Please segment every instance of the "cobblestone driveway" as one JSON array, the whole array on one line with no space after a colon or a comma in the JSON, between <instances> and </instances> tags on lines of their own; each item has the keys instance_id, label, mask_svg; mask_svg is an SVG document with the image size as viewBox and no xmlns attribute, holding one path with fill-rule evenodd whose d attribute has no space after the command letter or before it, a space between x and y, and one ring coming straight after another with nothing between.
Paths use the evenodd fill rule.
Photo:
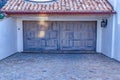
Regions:
<instances>
[{"instance_id":1,"label":"cobblestone driveway","mask_svg":"<svg viewBox=\"0 0 120 80\"><path fill-rule=\"evenodd\" d=\"M120 63L116 61L106 57L100 54L40 54L22 53L18 53L16 54L11 56L5 59L0 61L0 80L120 80Z\"/></svg>"}]
</instances>

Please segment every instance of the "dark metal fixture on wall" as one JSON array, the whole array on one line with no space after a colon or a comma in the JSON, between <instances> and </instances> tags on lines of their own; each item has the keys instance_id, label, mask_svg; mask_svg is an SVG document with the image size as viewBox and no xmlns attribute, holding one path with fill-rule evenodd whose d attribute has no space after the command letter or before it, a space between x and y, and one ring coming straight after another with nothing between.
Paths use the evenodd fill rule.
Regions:
<instances>
[{"instance_id":1,"label":"dark metal fixture on wall","mask_svg":"<svg viewBox=\"0 0 120 80\"><path fill-rule=\"evenodd\" d=\"M103 28L107 27L108 21L107 19L102 19L101 24L102 29Z\"/></svg>"}]
</instances>

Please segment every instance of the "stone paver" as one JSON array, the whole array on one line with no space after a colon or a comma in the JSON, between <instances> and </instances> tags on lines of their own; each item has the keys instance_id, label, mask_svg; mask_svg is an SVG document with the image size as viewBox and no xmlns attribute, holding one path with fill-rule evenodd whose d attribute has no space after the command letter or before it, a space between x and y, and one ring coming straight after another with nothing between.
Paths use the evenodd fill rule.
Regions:
<instances>
[{"instance_id":1,"label":"stone paver","mask_svg":"<svg viewBox=\"0 0 120 80\"><path fill-rule=\"evenodd\" d=\"M0 80L120 80L120 63L103 55L99 54L48 54L24 53L18 53L16 54L11 56L5 59L0 61Z\"/></svg>"}]
</instances>

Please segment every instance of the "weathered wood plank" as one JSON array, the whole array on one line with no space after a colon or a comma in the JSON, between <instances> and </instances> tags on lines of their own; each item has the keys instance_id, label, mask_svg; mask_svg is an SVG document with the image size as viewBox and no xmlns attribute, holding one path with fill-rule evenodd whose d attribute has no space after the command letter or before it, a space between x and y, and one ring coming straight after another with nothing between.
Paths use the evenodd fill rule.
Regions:
<instances>
[{"instance_id":1,"label":"weathered wood plank","mask_svg":"<svg viewBox=\"0 0 120 80\"><path fill-rule=\"evenodd\" d=\"M90 50L95 51L96 47L96 22L90 21L84 22L86 21L81 22L79 21L73 22L75 21L67 22L62 21L60 22L53 22L33 21L25 21L23 22L24 36L24 51L32 51L49 50L79 50L83 51L84 50L88 51Z\"/></svg>"}]
</instances>

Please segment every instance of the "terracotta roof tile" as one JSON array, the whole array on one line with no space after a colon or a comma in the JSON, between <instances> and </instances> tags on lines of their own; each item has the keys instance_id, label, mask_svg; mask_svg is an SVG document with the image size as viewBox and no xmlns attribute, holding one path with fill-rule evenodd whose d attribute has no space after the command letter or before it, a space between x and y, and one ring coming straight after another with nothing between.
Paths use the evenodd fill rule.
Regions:
<instances>
[{"instance_id":1,"label":"terracotta roof tile","mask_svg":"<svg viewBox=\"0 0 120 80\"><path fill-rule=\"evenodd\" d=\"M2 9L3 12L111 12L113 11L112 7L107 0L59 0L51 2L45 3L38 3L30 2L22 0L8 0L4 7Z\"/></svg>"}]
</instances>

